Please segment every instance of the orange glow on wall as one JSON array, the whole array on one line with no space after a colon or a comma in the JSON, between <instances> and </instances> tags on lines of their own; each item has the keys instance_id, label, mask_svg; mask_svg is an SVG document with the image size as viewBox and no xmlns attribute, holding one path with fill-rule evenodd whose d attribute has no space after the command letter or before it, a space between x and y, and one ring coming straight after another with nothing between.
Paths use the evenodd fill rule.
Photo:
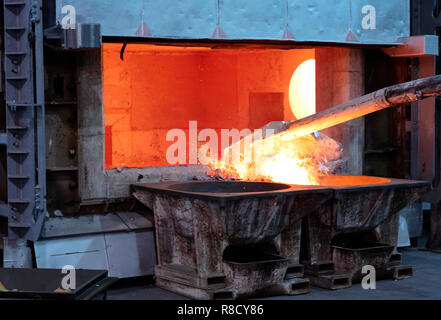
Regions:
<instances>
[{"instance_id":1,"label":"orange glow on wall","mask_svg":"<svg viewBox=\"0 0 441 320\"><path fill-rule=\"evenodd\" d=\"M102 51L103 86L106 139L105 168L157 166L169 165L166 160L167 149L173 142L166 142L167 131L178 127L188 133L189 121L197 121L199 130L210 127L218 132L222 129L256 129L272 121L294 119L289 100L289 87L294 70L305 61L314 58L314 49L291 50L221 49L178 47L128 44L124 54L124 60L120 59L121 44L112 44L104 43Z\"/></svg>"}]
</instances>

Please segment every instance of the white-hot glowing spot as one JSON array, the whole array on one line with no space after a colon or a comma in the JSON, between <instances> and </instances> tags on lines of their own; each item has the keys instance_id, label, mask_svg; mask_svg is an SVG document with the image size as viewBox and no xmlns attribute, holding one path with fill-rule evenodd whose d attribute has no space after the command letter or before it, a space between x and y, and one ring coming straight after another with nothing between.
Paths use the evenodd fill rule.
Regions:
<instances>
[{"instance_id":1,"label":"white-hot glowing spot","mask_svg":"<svg viewBox=\"0 0 441 320\"><path fill-rule=\"evenodd\" d=\"M291 109L296 118L300 119L313 114L316 112L316 85L315 74L316 70L315 63L315 59L310 59L301 63L294 72L289 85L289 100Z\"/></svg>"}]
</instances>

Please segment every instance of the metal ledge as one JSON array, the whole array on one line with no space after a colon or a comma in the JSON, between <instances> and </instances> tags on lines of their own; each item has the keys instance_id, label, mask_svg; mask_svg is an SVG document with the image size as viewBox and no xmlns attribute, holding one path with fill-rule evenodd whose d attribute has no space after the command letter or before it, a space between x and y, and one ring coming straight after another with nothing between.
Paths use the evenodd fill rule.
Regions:
<instances>
[{"instance_id":1,"label":"metal ledge","mask_svg":"<svg viewBox=\"0 0 441 320\"><path fill-rule=\"evenodd\" d=\"M111 213L104 215L87 215L76 217L63 217L51 218L46 220L42 230L41 239L55 238L106 233L119 232L126 232L140 230L149 230L153 229L153 225L147 218L140 214L135 212L119 212L117 213Z\"/></svg>"},{"instance_id":2,"label":"metal ledge","mask_svg":"<svg viewBox=\"0 0 441 320\"><path fill-rule=\"evenodd\" d=\"M289 49L310 48L322 46L350 47L363 48L386 48L403 46L404 42L390 42L388 43L371 41L373 42L333 41L325 41L321 40L303 41L280 39L224 39L202 38L158 37L117 36L102 36L102 42L107 43L148 44L170 46L193 47L206 47L210 49L236 49L240 48L253 49Z\"/></svg>"},{"instance_id":3,"label":"metal ledge","mask_svg":"<svg viewBox=\"0 0 441 320\"><path fill-rule=\"evenodd\" d=\"M408 36L410 29L410 0L369 1L361 0L354 1L335 1L259 1L251 0L229 1L202 1L198 0L178 1L170 0L156 1L152 0L138 1L84 0L56 0L56 21L67 27L69 22L62 23L67 15L59 9L68 4L75 6L76 15L75 24L100 24L102 36L116 36L161 37L174 38L178 37L191 39L225 37L225 39L259 39L264 38L278 40L292 37L298 40L334 40L338 42L348 40L348 33L353 34L349 38L363 43L370 40L381 42L394 41L397 37ZM369 13L364 13L363 7L369 3L375 4ZM371 21L365 25L366 17L375 19L375 25Z\"/></svg>"},{"instance_id":4,"label":"metal ledge","mask_svg":"<svg viewBox=\"0 0 441 320\"><path fill-rule=\"evenodd\" d=\"M9 216L8 211L8 204L0 201L0 217L7 217Z\"/></svg>"},{"instance_id":5,"label":"metal ledge","mask_svg":"<svg viewBox=\"0 0 441 320\"><path fill-rule=\"evenodd\" d=\"M419 36L414 36L402 38L397 39L397 44L402 44L395 47L388 48L384 48L383 51L387 54L392 57L415 57L431 55L436 56L439 54L438 36L434 35L423 35Z\"/></svg>"},{"instance_id":6,"label":"metal ledge","mask_svg":"<svg viewBox=\"0 0 441 320\"><path fill-rule=\"evenodd\" d=\"M6 145L7 143L7 134L4 132L0 132L0 145Z\"/></svg>"}]
</instances>

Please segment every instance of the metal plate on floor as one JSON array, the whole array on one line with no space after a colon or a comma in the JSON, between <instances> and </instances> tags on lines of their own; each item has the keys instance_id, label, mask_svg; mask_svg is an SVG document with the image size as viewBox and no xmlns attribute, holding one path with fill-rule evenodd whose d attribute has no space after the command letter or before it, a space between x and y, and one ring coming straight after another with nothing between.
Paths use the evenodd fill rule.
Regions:
<instances>
[{"instance_id":1,"label":"metal plate on floor","mask_svg":"<svg viewBox=\"0 0 441 320\"><path fill-rule=\"evenodd\" d=\"M0 298L13 299L66 299L70 300L80 298L92 289L95 289L108 279L106 270L89 270L81 269L75 270L75 277L70 278L71 282L75 278L75 288L66 290L62 288L63 278L71 274L69 269L67 273L63 273L61 269L30 269L8 268L0 268Z\"/></svg>"}]
</instances>

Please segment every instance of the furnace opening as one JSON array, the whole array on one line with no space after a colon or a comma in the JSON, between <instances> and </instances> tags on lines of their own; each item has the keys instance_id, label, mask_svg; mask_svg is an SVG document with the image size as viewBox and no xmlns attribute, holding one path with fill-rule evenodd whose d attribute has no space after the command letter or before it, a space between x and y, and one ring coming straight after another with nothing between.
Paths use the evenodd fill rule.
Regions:
<instances>
[{"instance_id":1,"label":"furnace opening","mask_svg":"<svg viewBox=\"0 0 441 320\"><path fill-rule=\"evenodd\" d=\"M198 132L207 128L214 129L221 138L221 129L257 129L272 121L295 120L289 101L293 99L293 90L290 85L294 72L304 62L315 58L314 49L277 50L273 49L214 49L202 47L180 47L128 44L121 59L122 44L114 44L104 43L102 60L105 125L105 168L125 167L170 166L166 158L167 150L174 141L166 141L167 132L172 129L182 129L186 134L187 144L186 163L189 163L188 136L189 121L197 121ZM221 142L218 141L220 155Z\"/></svg>"}]
</instances>

